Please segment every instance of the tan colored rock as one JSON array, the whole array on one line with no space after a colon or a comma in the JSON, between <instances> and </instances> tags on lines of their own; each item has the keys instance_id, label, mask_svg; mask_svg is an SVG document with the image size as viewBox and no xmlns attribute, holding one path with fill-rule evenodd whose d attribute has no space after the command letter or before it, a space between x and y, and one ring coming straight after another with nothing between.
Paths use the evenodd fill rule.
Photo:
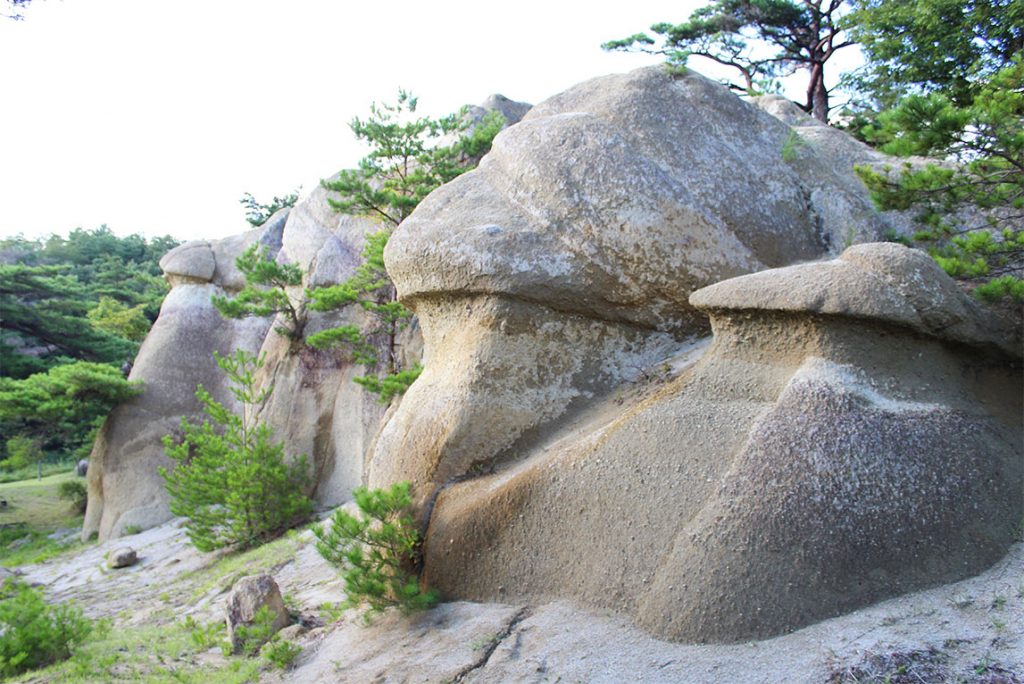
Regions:
<instances>
[{"instance_id":1,"label":"tan colored rock","mask_svg":"<svg viewBox=\"0 0 1024 684\"><path fill-rule=\"evenodd\" d=\"M891 292L929 272L921 286L954 298L931 314L972 310L972 304L941 271L932 273L910 249L866 244L847 251L838 261L806 264L738 278L695 293L690 301L711 313L715 342L675 360L684 370L669 383L618 394L548 438L522 448L495 472L445 487L434 504L424 550L426 581L449 596L479 600L538 601L562 596L625 614L657 637L694 642L730 642L776 635L901 593L970 576L996 562L1013 541L1012 523L1024 514L1021 372L991 340L952 338L924 327L913 297L903 303Z\"/></svg>"},{"instance_id":2,"label":"tan colored rock","mask_svg":"<svg viewBox=\"0 0 1024 684\"><path fill-rule=\"evenodd\" d=\"M782 158L791 127L697 74L675 77L658 67L590 80L535 106L521 122L501 132L479 167L432 193L398 229L386 248L385 259L404 302L417 313L424 336L426 369L380 435L367 471L371 486L409 478L425 500L447 481L510 459L620 383L639 377L690 336L704 334L707 318L687 302L694 289L750 272L816 258L838 250L845 236L844 220L853 213L862 217L860 235L877 236L884 225L849 165L789 165ZM844 210L828 219L829 206L814 204L816 191L843 202Z\"/></svg>"},{"instance_id":3,"label":"tan colored rock","mask_svg":"<svg viewBox=\"0 0 1024 684\"><path fill-rule=\"evenodd\" d=\"M350 498L351 490L363 482L365 451L379 430L385 408L351 379L366 372L348 361L344 351L319 351L296 345L275 332L270 319L225 320L211 304L211 297L231 295L245 285L234 259L256 242L282 262L299 263L307 274L306 282L293 293L298 301L305 286L338 283L351 275L359 264L365 234L380 228L368 220L340 215L327 205L325 190L318 189L292 209L278 212L260 228L222 240L184 245L169 252L162 261L172 286L159 316L136 358L130 379L144 382L144 392L116 409L102 429L93 450L89 478L89 503L83 530L84 539L95 531L101 540L119 536L126 525L148 528L170 518L168 499L158 468L172 466L160 442L165 434L179 435L182 416L196 423L204 417L194 392L200 383L219 401L232 408L237 406L212 355L232 353L236 348L266 355L265 373L258 380L276 389L261 414L291 457L307 455L311 468L311 494L322 505L334 505ZM306 334L345 322L361 323L363 314L359 309L336 314L309 313ZM399 343L410 351L410 363L419 358L418 328L406 331Z\"/></svg>"},{"instance_id":4,"label":"tan colored rock","mask_svg":"<svg viewBox=\"0 0 1024 684\"><path fill-rule=\"evenodd\" d=\"M273 577L266 574L242 577L235 582L224 608L229 640L235 654L240 653L245 644L239 632L239 627L243 626L251 628L255 625L257 613L264 609L268 610L272 616L271 631L269 636L286 627L291 621L278 586ZM258 651L259 644L247 644Z\"/></svg>"},{"instance_id":5,"label":"tan colored rock","mask_svg":"<svg viewBox=\"0 0 1024 684\"><path fill-rule=\"evenodd\" d=\"M193 241L182 244L168 252L160 261L161 268L172 285L193 282L203 283L212 281L216 267L216 262L213 251L208 241Z\"/></svg>"}]
</instances>

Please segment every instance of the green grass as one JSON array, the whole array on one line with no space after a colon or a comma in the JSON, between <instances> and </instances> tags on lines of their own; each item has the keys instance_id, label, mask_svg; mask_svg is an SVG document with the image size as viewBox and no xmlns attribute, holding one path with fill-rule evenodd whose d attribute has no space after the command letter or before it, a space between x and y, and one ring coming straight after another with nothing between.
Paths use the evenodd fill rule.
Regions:
<instances>
[{"instance_id":1,"label":"green grass","mask_svg":"<svg viewBox=\"0 0 1024 684\"><path fill-rule=\"evenodd\" d=\"M25 674L24 678L36 681L75 683L121 681L156 683L173 682L230 684L255 681L265 664L261 659L225 658L218 652L210 652L192 639L192 630L180 622L156 626L131 626L120 629L101 629L97 636L79 648L70 660Z\"/></svg>"},{"instance_id":2,"label":"green grass","mask_svg":"<svg viewBox=\"0 0 1024 684\"><path fill-rule=\"evenodd\" d=\"M230 588L237 579L249 575L270 571L292 560L303 544L297 537L304 527L297 530L290 530L285 536L255 548L239 553L233 553L225 555L209 565L182 576L182 580L189 580L195 577L200 577L201 581L197 583L188 603L193 604L217 586L223 591Z\"/></svg>"},{"instance_id":3,"label":"green grass","mask_svg":"<svg viewBox=\"0 0 1024 684\"><path fill-rule=\"evenodd\" d=\"M5 499L9 505L0 509L0 565L9 567L42 561L81 546L78 542L63 544L47 539L47 535L60 528L81 528L82 516L75 514L67 500L58 497L60 483L76 479L75 473L66 471L40 479L32 479L0 484L0 498ZM10 549L11 542L27 536L31 540L15 549Z\"/></svg>"},{"instance_id":4,"label":"green grass","mask_svg":"<svg viewBox=\"0 0 1024 684\"><path fill-rule=\"evenodd\" d=\"M36 465L33 465L13 471L0 471L0 483L5 483L16 482L24 480L35 480L38 476L38 469ZM56 474L73 472L76 463L70 462L44 463L42 467L42 474L44 478Z\"/></svg>"}]
</instances>

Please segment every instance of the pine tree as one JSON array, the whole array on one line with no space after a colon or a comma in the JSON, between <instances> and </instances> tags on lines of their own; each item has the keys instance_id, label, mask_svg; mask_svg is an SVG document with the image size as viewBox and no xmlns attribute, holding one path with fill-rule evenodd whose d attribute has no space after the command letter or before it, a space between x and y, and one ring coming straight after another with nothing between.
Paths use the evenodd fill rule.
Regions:
<instances>
[{"instance_id":1,"label":"pine tree","mask_svg":"<svg viewBox=\"0 0 1024 684\"><path fill-rule=\"evenodd\" d=\"M381 222L382 230L367 235L362 264L351 278L338 285L307 290L310 310L331 311L357 305L369 314L370 326L346 325L316 333L306 341L316 348L347 347L354 360L376 371L355 380L385 402L406 389L420 373L422 367L401 368L397 345L397 336L413 315L397 301L396 290L384 267L383 252L391 233L432 190L475 167L505 123L503 115L493 111L473 125L462 111L437 119L416 116L417 98L401 90L395 104L372 105L368 119L355 118L349 126L357 138L369 144L372 150L354 170L341 171L335 179L322 181L323 187L335 193L327 200L334 209L342 213L367 216ZM439 144L444 136L457 138L452 144Z\"/></svg>"},{"instance_id":2,"label":"pine tree","mask_svg":"<svg viewBox=\"0 0 1024 684\"><path fill-rule=\"evenodd\" d=\"M231 545L247 548L265 542L306 519L312 510L312 503L304 493L309 481L306 457L301 457L290 464L285 461L283 445L272 442L272 429L256 417L273 389L257 390L255 376L265 361L239 349L231 357L214 356L232 384L231 393L243 406L242 415L233 413L200 386L196 394L209 418L200 425L182 419L183 440L179 442L169 435L164 438L165 451L177 464L171 471L161 468L171 500L170 511L187 518L186 529L190 539L198 550L207 551Z\"/></svg>"},{"instance_id":3,"label":"pine tree","mask_svg":"<svg viewBox=\"0 0 1024 684\"><path fill-rule=\"evenodd\" d=\"M799 68L807 71L806 102L799 106L823 122L828 120L830 94L825 82L825 66L837 51L854 44L844 37L843 15L849 4L843 0L717 0L693 12L686 22L675 24L662 22L651 26L652 33L661 37L663 45L657 49L655 39L644 33L638 33L623 39L606 42L601 47L606 50L639 51L664 55L672 68L680 68L686 65L690 57L698 57L738 70L743 84L728 83L732 88L750 94L777 87L776 78L789 75Z\"/></svg>"},{"instance_id":4,"label":"pine tree","mask_svg":"<svg viewBox=\"0 0 1024 684\"><path fill-rule=\"evenodd\" d=\"M1024 43L1024 4L1007 0L980 0L967 4L954 0L921 0L912 4L883 0L861 0L851 19L867 58L866 74L855 82L881 111L863 110L852 127L858 136L888 153L899 156L926 156L946 160L944 164L912 165L880 172L867 168L857 169L880 208L914 211L920 228L911 241L927 248L949 275L967 281L982 300L1024 299Z\"/></svg>"},{"instance_id":5,"label":"pine tree","mask_svg":"<svg viewBox=\"0 0 1024 684\"><path fill-rule=\"evenodd\" d=\"M329 562L342 570L347 597L344 607L367 606L367 617L394 606L405 612L429 608L438 601L438 592L421 587L414 569L420 538L410 511L412 501L410 482L400 482L387 489L372 490L362 487L355 489L352 495L361 514L357 517L340 508L332 516L329 527L318 525L313 528L318 552Z\"/></svg>"},{"instance_id":6,"label":"pine tree","mask_svg":"<svg viewBox=\"0 0 1024 684\"><path fill-rule=\"evenodd\" d=\"M212 297L212 303L223 316L235 319L250 316L259 317L282 314L285 322L275 327L277 333L296 341L301 340L305 319L305 301L293 301L287 288L301 286L303 276L302 269L294 264L280 264L269 257L267 247L256 243L236 259L236 266L245 277L246 286L234 297Z\"/></svg>"}]
</instances>

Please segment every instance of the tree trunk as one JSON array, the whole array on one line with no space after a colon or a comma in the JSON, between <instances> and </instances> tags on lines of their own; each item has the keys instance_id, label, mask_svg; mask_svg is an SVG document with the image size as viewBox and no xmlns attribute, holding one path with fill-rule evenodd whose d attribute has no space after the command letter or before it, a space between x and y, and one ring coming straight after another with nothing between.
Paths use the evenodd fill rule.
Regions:
<instances>
[{"instance_id":1,"label":"tree trunk","mask_svg":"<svg viewBox=\"0 0 1024 684\"><path fill-rule=\"evenodd\" d=\"M807 91L807 103L808 109L816 119L827 124L829 108L829 99L828 92L824 82L824 65L820 62L814 62L810 68L810 80Z\"/></svg>"}]
</instances>

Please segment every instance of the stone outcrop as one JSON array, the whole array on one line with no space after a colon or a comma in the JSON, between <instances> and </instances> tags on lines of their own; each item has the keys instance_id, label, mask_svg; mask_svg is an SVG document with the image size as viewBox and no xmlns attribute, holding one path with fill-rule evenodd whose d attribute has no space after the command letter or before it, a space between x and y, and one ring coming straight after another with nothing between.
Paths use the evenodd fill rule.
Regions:
<instances>
[{"instance_id":1,"label":"stone outcrop","mask_svg":"<svg viewBox=\"0 0 1024 684\"><path fill-rule=\"evenodd\" d=\"M973 575L999 559L1014 540L1013 525L1024 515L1020 360L1007 354L1015 344L921 252L890 243L854 246L836 260L778 269L732 279L695 292L689 302L710 314L715 340L681 360L687 368L671 380L614 397L609 408L540 445L516 452L516 459L494 473L446 487L434 505L425 547L426 580L449 595L476 599L513 600L567 597L632 615L636 622L660 637L697 642L737 641L774 635L904 592Z\"/></svg>"},{"instance_id":2,"label":"stone outcrop","mask_svg":"<svg viewBox=\"0 0 1024 684\"><path fill-rule=\"evenodd\" d=\"M172 288L135 361L129 379L144 382L144 392L116 409L103 427L92 452L88 477L89 500L82 538L95 533L102 539L119 536L126 526L147 528L170 518L168 500L158 468L171 466L160 441L165 434L178 434L181 419L201 420L201 407L194 395L199 383L223 404L237 408L212 353L228 354L237 349L267 355L261 382L275 388L261 415L292 456L307 455L312 468L312 494L320 505L335 505L348 499L352 489L363 482L364 457L379 429L386 409L351 380L366 371L350 363L343 351L320 351L292 343L274 331L275 323L267 318L224 319L211 304L211 297L236 294L246 283L234 260L257 241L280 263L297 263L305 273L304 283L290 294L299 302L305 287L334 284L349 278L360 263L365 235L380 228L371 220L340 215L326 203L327 192L319 187L294 207L278 212L262 226L236 237L183 244L165 255L160 264ZM306 313L306 334L345 323L363 322L361 310L332 313ZM496 95L469 113L478 119L490 109L499 109L512 124L530 107ZM399 350L407 366L420 359L421 346L418 328L414 325L399 338Z\"/></svg>"},{"instance_id":3,"label":"stone outcrop","mask_svg":"<svg viewBox=\"0 0 1024 684\"><path fill-rule=\"evenodd\" d=\"M887 224L874 210L846 155L837 165L806 144L796 165L785 160L792 127L697 74L675 77L658 67L590 80L534 107L521 123L502 132L478 168L432 193L393 235L384 257L404 302L417 313L426 343L427 367L379 438L368 472L371 486L409 478L426 499L441 484L504 459L621 382L638 376L687 337L706 333L706 317L687 302L691 291L731 277L837 253L847 240L878 237Z\"/></svg>"},{"instance_id":4,"label":"stone outcrop","mask_svg":"<svg viewBox=\"0 0 1024 684\"><path fill-rule=\"evenodd\" d=\"M339 503L354 485L412 481L424 531L424 579L449 597L510 602L567 599L625 614L660 639L723 643L770 636L907 591L972 575L1003 555L1023 514L1021 338L987 315L923 253L875 240L904 221L876 213L852 166L885 164L880 155L771 97L746 103L701 76L653 68L588 81L531 109L521 122L502 132L478 168L430 194L392 236L384 256L401 298L419 317L402 349L409 360L423 357L425 371L388 412L349 381L359 372L336 355L296 348L265 320L222 321L208 297L243 287L233 259L255 240L307 271L306 285L339 282L354 270L367 225L331 213L321 190L259 230L227 240L181 246L162 262L173 289L131 375L147 382L147 392L116 410L94 449L86 530L114 537L127 524L146 526L169 516L157 467L166 462L157 439L199 408L191 395L198 381L227 401L210 353L239 347L268 354L264 380L276 390L262 414L293 453L309 453L319 502ZM309 315L307 334L347 319ZM494 106L516 114L518 104L495 100Z\"/></svg>"}]
</instances>

